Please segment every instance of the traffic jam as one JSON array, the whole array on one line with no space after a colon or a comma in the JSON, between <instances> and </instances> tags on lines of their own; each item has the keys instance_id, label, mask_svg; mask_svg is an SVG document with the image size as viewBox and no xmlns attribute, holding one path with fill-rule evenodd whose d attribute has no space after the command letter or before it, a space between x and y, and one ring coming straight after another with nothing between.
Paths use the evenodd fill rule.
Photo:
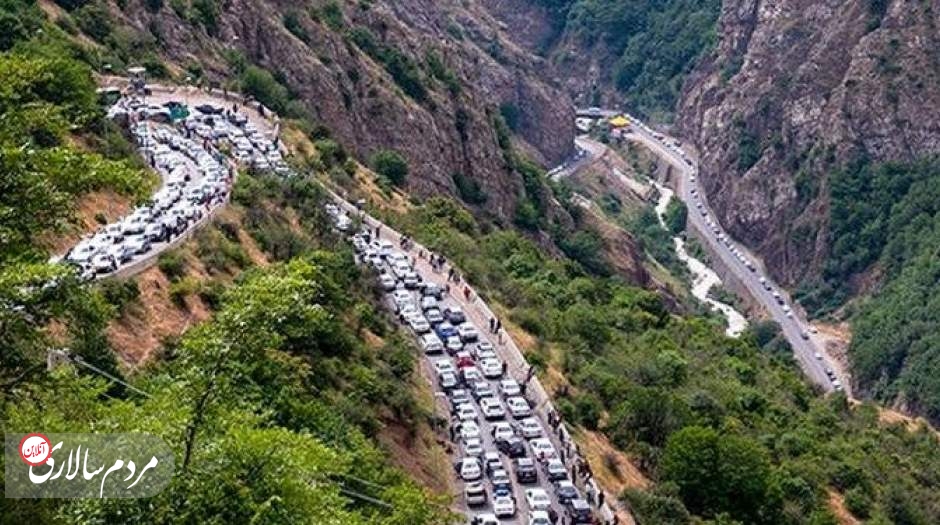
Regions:
<instances>
[{"instance_id":1,"label":"traffic jam","mask_svg":"<svg viewBox=\"0 0 940 525\"><path fill-rule=\"evenodd\" d=\"M452 295L461 289L453 270L445 272L443 259L418 249L405 237L397 244L381 237L381 225L352 233L354 222L336 203L325 205L336 229L350 237L358 262L373 269L378 286L383 290L387 304L402 325L413 334L426 359L424 365L431 376L439 398L449 413L448 432L454 457L454 475L461 489L457 503L472 525L522 524L535 525L598 523L592 503L603 504L603 495L598 499L595 485L588 486L591 494L584 494L574 483L579 461L569 440L563 447L555 432L559 424L557 417L546 428L526 392L525 379L513 377L499 354L502 338L500 327L492 318L482 330L471 321ZM416 268L416 254L433 268L423 276Z\"/></svg>"},{"instance_id":2,"label":"traffic jam","mask_svg":"<svg viewBox=\"0 0 940 525\"><path fill-rule=\"evenodd\" d=\"M719 223L709 213L704 197L697 188L696 168L692 160L682 148L682 144L678 140L668 139L642 122L630 116L634 125L645 132L678 157L688 166L687 173L688 182L693 186L688 190L695 207L707 227L721 246L752 274L758 277L759 286L771 297L785 317L797 327L802 340L809 342L811 338L810 334L817 334L818 330L812 324L805 328L803 323L795 314L793 309L784 296L767 277L760 275L759 269L743 250L727 235L723 232ZM842 391L844 386L834 370L826 361L826 357L813 346L813 358L820 362L833 390Z\"/></svg>"},{"instance_id":3,"label":"traffic jam","mask_svg":"<svg viewBox=\"0 0 940 525\"><path fill-rule=\"evenodd\" d=\"M286 174L290 172L275 142L266 137L237 109L205 104L190 109L178 102L169 102L163 105L148 105L144 98L126 97L118 101L109 111L109 117L126 124L141 156L160 177L160 187L147 202L134 208L131 212L117 221L100 227L96 232L87 235L58 260L75 267L82 279L89 280L109 275L139 261L153 257L198 224L215 209L227 202L238 166Z\"/></svg>"}]
</instances>

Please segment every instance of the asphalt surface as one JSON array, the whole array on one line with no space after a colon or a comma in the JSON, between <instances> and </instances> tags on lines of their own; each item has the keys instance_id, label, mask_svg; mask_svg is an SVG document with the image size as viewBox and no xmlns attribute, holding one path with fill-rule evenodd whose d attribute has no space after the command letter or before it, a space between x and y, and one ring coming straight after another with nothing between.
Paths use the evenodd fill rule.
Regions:
<instances>
[{"instance_id":1,"label":"asphalt surface","mask_svg":"<svg viewBox=\"0 0 940 525\"><path fill-rule=\"evenodd\" d=\"M689 210L689 222L709 245L712 253L717 254L724 268L732 272L739 283L746 287L751 297L758 301L772 319L779 323L786 338L793 349L796 360L807 376L826 391L834 391L835 387L826 372L827 368L839 375L837 368L819 345L812 339L810 324L800 316L798 307L794 309L788 295L763 270L758 258L751 254L740 244L731 240L732 246L736 247L754 267L753 272L718 237L713 228L717 227L720 234L731 239L715 219L715 215L708 204L706 195L698 177L693 182L690 177L698 174L694 161L690 165L674 146L670 146L673 140L666 136L659 140L653 133L638 126L632 126L632 133L626 136L644 145L672 164L681 174L676 179L676 196L686 204ZM772 294L775 290L783 297L783 304L791 306L790 316ZM702 202L702 208L711 219L712 225L707 224L705 217L695 205ZM766 289L760 280L765 279L771 290ZM848 382L843 379L841 383L848 389Z\"/></svg>"},{"instance_id":2,"label":"asphalt surface","mask_svg":"<svg viewBox=\"0 0 940 525\"><path fill-rule=\"evenodd\" d=\"M522 384L527 374L527 366L522 366L510 356L511 349L517 351L505 331L500 337L489 332L488 319L481 318L479 309L472 306L480 300L471 293L469 297L463 296L464 283L450 282L451 292L441 300L441 308L460 307L477 330L480 342L485 341L491 343L498 358L509 365L504 378L511 378ZM511 460L504 454L500 453L501 463L511 479L516 506L515 517L500 519L500 524L528 524L529 511L524 491L531 488L542 488L551 497L553 509L558 513L560 524L564 512L553 487L527 440L526 452L528 457L536 460L539 478L537 484L518 484ZM556 452L566 450L565 457L569 480L576 480L580 497L584 498L586 494L583 475L574 479L573 442L570 447L562 446L558 436L547 422L545 407L532 401L534 384L538 379L533 378L526 389L533 415L542 426L542 435L550 440ZM419 247L412 247L410 251L400 249L400 235L382 225L380 231L380 239L393 241L394 250L405 253L424 282L435 283L442 287L448 283L448 269L434 270L426 258L417 257ZM469 507L466 503L463 492L465 484L454 469L455 486L460 490L455 496L455 510L466 515L469 523L473 517L492 513L493 486L485 473L483 477L488 497L485 505ZM435 390L439 414L450 419L450 401L439 385L433 363L440 360L448 360L456 367L456 359L445 353L425 356L422 365ZM505 419L490 421L485 420L479 402L473 401L479 415L479 424L484 453L497 451L491 432L495 422L504 421L513 424L519 423L507 409ZM458 434L452 444L452 465L461 459L463 441ZM338 201L341 207L340 213L349 217L356 213L352 205L344 201ZM506 409L505 401L499 393L499 379L487 379L501 403ZM610 508L605 505L602 513L594 506L595 516L601 519L612 516ZM382 262L376 269L380 272L392 272L387 262ZM365 222L373 233L376 222L368 217ZM416 302L420 306L420 292L410 291ZM392 309L391 291L386 298L386 302ZM414 333L407 324L403 322L403 329ZM466 348L471 349L479 343L468 343ZM403 284L398 281L397 287L402 290ZM620 523L628 523L632 521L627 518ZM358 259L364 263L362 253Z\"/></svg>"}]
</instances>

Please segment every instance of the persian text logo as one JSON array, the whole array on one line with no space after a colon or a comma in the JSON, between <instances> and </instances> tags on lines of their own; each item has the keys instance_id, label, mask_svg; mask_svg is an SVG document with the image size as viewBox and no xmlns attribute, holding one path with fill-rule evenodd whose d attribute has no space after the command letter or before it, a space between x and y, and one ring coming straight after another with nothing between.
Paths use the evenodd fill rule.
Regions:
<instances>
[{"instance_id":1,"label":"persian text logo","mask_svg":"<svg viewBox=\"0 0 940 525\"><path fill-rule=\"evenodd\" d=\"M149 497L158 493L170 483L174 472L174 456L168 445L161 439L153 435L136 433L108 434L80 434L76 433L48 434L9 434L5 435L5 495L9 498L130 498Z\"/></svg>"}]
</instances>

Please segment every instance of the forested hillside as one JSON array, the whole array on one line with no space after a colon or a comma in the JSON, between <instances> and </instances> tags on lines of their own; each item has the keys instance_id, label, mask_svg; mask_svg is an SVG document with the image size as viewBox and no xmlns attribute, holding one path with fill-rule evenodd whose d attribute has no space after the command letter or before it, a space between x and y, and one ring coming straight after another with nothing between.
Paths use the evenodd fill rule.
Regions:
<instances>
[{"instance_id":1,"label":"forested hillside","mask_svg":"<svg viewBox=\"0 0 940 525\"><path fill-rule=\"evenodd\" d=\"M4 40L0 63L0 346L0 417L6 430L50 432L147 432L163 438L176 454L176 474L169 488L150 499L113 499L1 500L1 523L247 523L440 524L450 522L449 501L427 492L394 466L374 437L388 420L412 429L430 416L413 398L414 349L392 331L375 309L371 286L362 277L344 243L329 232L322 214L323 193L313 181L241 177L233 196L249 220L244 224L275 264L228 274L235 282L221 288L177 274L186 271L186 263L159 265L172 279L171 293L183 281L215 308L211 320L166 339L160 352L143 367L131 371L116 360L106 329L110 322L144 302L134 280L83 284L68 266L47 264L52 239L74 233L77 201L94 192L121 192L131 199L147 197L155 184L120 131L103 118L86 54L44 18L33 3L3 5ZM63 347L149 395L143 396L82 367L65 364L47 371L47 349Z\"/></svg>"},{"instance_id":2,"label":"forested hillside","mask_svg":"<svg viewBox=\"0 0 940 525\"><path fill-rule=\"evenodd\" d=\"M935 421L940 421L940 321L938 310L940 259L936 256L940 241L940 164L933 158L913 164L859 162L833 175L831 225L832 253L823 274L826 286L805 294L804 303L824 313L850 296L850 280L857 274L874 273L879 283L871 297L860 302L854 321L855 330L850 352L858 383L864 391L887 403L896 402L910 410L925 414Z\"/></svg>"},{"instance_id":3,"label":"forested hillside","mask_svg":"<svg viewBox=\"0 0 940 525\"><path fill-rule=\"evenodd\" d=\"M582 105L626 106L633 112L663 120L671 120L686 75L694 66L698 58L711 51L716 40L715 25L722 4L717 0L696 1L684 0L653 1L649 0L535 0L532 4L541 11L522 18L527 24L533 18L544 18L547 27L541 32L536 47L553 63L552 74L563 82ZM510 26L523 24L510 12L534 7L517 5L528 2L488 0L490 4L505 5L505 10L494 9Z\"/></svg>"},{"instance_id":4,"label":"forested hillside","mask_svg":"<svg viewBox=\"0 0 940 525\"><path fill-rule=\"evenodd\" d=\"M835 508L876 524L927 524L939 521L940 441L931 430L881 422L874 405L851 406L841 395L821 399L802 378L786 345L780 346L773 323L759 323L743 339L726 338L719 328L700 318L671 315L656 294L633 287L615 278L599 276L573 260L547 257L533 243L510 231L488 231L455 203L444 199L433 199L406 214L388 213L386 219L457 262L487 299L504 307L510 320L532 340L526 356L551 381L559 381L553 393L565 419L583 429L602 432L655 483L651 490L630 489L621 495L641 524L689 524L700 518L715 524L835 524ZM832 493L845 498L844 507L832 507Z\"/></svg>"}]
</instances>

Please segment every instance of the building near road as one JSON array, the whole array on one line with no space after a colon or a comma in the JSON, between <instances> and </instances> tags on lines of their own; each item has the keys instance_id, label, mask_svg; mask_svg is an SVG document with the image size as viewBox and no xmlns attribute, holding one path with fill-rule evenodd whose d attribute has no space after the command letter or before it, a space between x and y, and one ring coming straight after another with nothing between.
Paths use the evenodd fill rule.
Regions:
<instances>
[{"instance_id":1,"label":"building near road","mask_svg":"<svg viewBox=\"0 0 940 525\"><path fill-rule=\"evenodd\" d=\"M626 127L630 125L630 120L622 115L619 115L612 118L608 121L611 127L617 129Z\"/></svg>"}]
</instances>

